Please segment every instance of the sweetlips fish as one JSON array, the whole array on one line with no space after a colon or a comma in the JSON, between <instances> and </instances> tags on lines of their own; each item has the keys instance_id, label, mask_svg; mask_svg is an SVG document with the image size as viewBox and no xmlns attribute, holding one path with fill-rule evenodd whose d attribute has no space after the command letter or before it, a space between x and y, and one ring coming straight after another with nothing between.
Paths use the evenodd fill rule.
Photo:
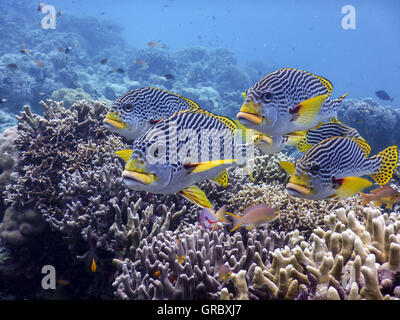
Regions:
<instances>
[{"instance_id":1,"label":"sweetlips fish","mask_svg":"<svg viewBox=\"0 0 400 320\"><path fill-rule=\"evenodd\" d=\"M123 181L131 190L139 190L159 194L166 194L177 193L201 207L211 208L211 204L204 193L195 184L207 179L212 179L223 186L227 186L228 178L226 169L234 165L243 165L253 154L252 142L247 144L241 144L241 132L234 121L228 118L215 115L203 109L178 112L154 124L146 133L134 141L132 150L117 151L116 154L126 161L125 169L122 175Z\"/></svg>"},{"instance_id":2,"label":"sweetlips fish","mask_svg":"<svg viewBox=\"0 0 400 320\"><path fill-rule=\"evenodd\" d=\"M144 133L155 123L161 119L167 118L175 112L190 109L198 109L199 107L195 102L189 99L172 92L163 89L152 87L144 87L129 91L114 101L103 122L104 126L109 130L122 136L130 140L134 140Z\"/></svg>"},{"instance_id":3,"label":"sweetlips fish","mask_svg":"<svg viewBox=\"0 0 400 320\"><path fill-rule=\"evenodd\" d=\"M356 129L349 126L343 123L338 120L333 118L330 122L321 123L314 128L307 130L304 136L301 138L296 147L300 152L304 152L308 150L313 146L318 143L328 138L337 136L342 137L347 137L366 141L359 133ZM366 147L369 147L368 144L365 144Z\"/></svg>"},{"instance_id":4,"label":"sweetlips fish","mask_svg":"<svg viewBox=\"0 0 400 320\"><path fill-rule=\"evenodd\" d=\"M391 186L384 186L377 189L371 190L370 193L372 194L367 194L360 192L360 195L363 197L361 205L364 205L370 202L370 201L374 201L374 204L378 206L383 205L381 204L386 204L386 209L388 209L392 207L394 203L400 202L400 191L395 189Z\"/></svg>"},{"instance_id":5,"label":"sweetlips fish","mask_svg":"<svg viewBox=\"0 0 400 320\"><path fill-rule=\"evenodd\" d=\"M237 115L237 119L245 126L269 135L274 136L286 135L293 132L306 130L314 127L320 122L326 121L330 118L336 118L337 113L340 103L348 93L337 99L333 100L330 99L333 88L332 84L327 79L302 70L287 68L281 68L269 74L260 80L243 94L245 101Z\"/></svg>"},{"instance_id":6,"label":"sweetlips fish","mask_svg":"<svg viewBox=\"0 0 400 320\"><path fill-rule=\"evenodd\" d=\"M280 164L291 176L286 188L289 194L295 197L317 200L339 196L344 197L349 197L372 185L372 182L360 177L364 175L370 175L380 186L388 183L392 176L398 161L398 151L396 146L390 146L373 157L368 157L369 153L370 147L364 140L354 139L346 137L334 137L323 140L307 151L295 164L281 160Z\"/></svg>"}]
</instances>

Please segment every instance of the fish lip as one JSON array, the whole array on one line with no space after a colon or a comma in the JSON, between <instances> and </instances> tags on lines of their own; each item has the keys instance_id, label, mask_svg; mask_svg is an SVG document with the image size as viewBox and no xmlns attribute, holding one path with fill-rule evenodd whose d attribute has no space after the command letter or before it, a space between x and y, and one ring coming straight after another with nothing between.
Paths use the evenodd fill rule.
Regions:
<instances>
[{"instance_id":1,"label":"fish lip","mask_svg":"<svg viewBox=\"0 0 400 320\"><path fill-rule=\"evenodd\" d=\"M286 189L290 194L295 196L296 194L303 195L307 196L311 194L312 188L297 184L289 182L286 186Z\"/></svg>"},{"instance_id":2,"label":"fish lip","mask_svg":"<svg viewBox=\"0 0 400 320\"><path fill-rule=\"evenodd\" d=\"M126 123L120 120L112 119L106 117L103 121L103 126L104 124L107 128L109 126L116 129L124 129L126 127Z\"/></svg>"},{"instance_id":3,"label":"fish lip","mask_svg":"<svg viewBox=\"0 0 400 320\"><path fill-rule=\"evenodd\" d=\"M147 181L146 178L150 178L151 175L155 176L154 175L154 174L149 173L145 173L132 171L124 170L122 174L123 181L127 184L126 182L133 182L138 183L141 185L148 185L150 184L155 180L151 181Z\"/></svg>"},{"instance_id":4,"label":"fish lip","mask_svg":"<svg viewBox=\"0 0 400 320\"><path fill-rule=\"evenodd\" d=\"M262 124L263 120L263 118L261 115L257 114L240 111L241 112L237 113L236 118L240 121L242 121L246 123L254 124L258 125Z\"/></svg>"}]
</instances>

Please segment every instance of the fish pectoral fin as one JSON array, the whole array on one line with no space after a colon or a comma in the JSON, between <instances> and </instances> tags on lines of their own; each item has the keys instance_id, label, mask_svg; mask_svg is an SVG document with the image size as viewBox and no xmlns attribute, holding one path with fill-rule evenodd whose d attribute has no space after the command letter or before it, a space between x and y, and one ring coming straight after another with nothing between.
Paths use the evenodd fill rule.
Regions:
<instances>
[{"instance_id":1,"label":"fish pectoral fin","mask_svg":"<svg viewBox=\"0 0 400 320\"><path fill-rule=\"evenodd\" d=\"M184 189L178 193L186 199L199 206L203 208L211 208L212 206L206 195L199 187L195 186L191 186Z\"/></svg>"},{"instance_id":2,"label":"fish pectoral fin","mask_svg":"<svg viewBox=\"0 0 400 320\"><path fill-rule=\"evenodd\" d=\"M288 174L293 175L294 173L295 165L293 163L286 161L280 161L279 164Z\"/></svg>"},{"instance_id":3,"label":"fish pectoral fin","mask_svg":"<svg viewBox=\"0 0 400 320\"><path fill-rule=\"evenodd\" d=\"M391 146L378 153L379 154L371 158L378 157L381 161L381 165L377 173L371 175L374 180L380 185L384 185L388 183L391 179L398 162L398 151L397 146Z\"/></svg>"},{"instance_id":4,"label":"fish pectoral fin","mask_svg":"<svg viewBox=\"0 0 400 320\"><path fill-rule=\"evenodd\" d=\"M366 179L358 177L347 177L341 179L335 180L341 185L336 189L336 193L338 196L345 197L350 197L358 193L364 189L373 185L374 184L370 181Z\"/></svg>"},{"instance_id":5,"label":"fish pectoral fin","mask_svg":"<svg viewBox=\"0 0 400 320\"><path fill-rule=\"evenodd\" d=\"M226 168L221 174L216 177L212 178L213 182L214 181L223 187L226 187L228 183L228 174Z\"/></svg>"},{"instance_id":6,"label":"fish pectoral fin","mask_svg":"<svg viewBox=\"0 0 400 320\"><path fill-rule=\"evenodd\" d=\"M305 137L302 135L289 134L288 136L287 134L287 140L286 145L291 146L295 146L299 144Z\"/></svg>"},{"instance_id":7,"label":"fish pectoral fin","mask_svg":"<svg viewBox=\"0 0 400 320\"><path fill-rule=\"evenodd\" d=\"M185 168L190 170L189 174L190 173L197 173L209 170L220 165L232 163L236 161L236 159L226 159L224 160L215 160L204 162L192 164L184 164Z\"/></svg>"},{"instance_id":8,"label":"fish pectoral fin","mask_svg":"<svg viewBox=\"0 0 400 320\"><path fill-rule=\"evenodd\" d=\"M130 158L133 152L133 150L131 149L127 149L123 150L120 150L113 153L115 154L119 157L125 162L127 162Z\"/></svg>"},{"instance_id":9,"label":"fish pectoral fin","mask_svg":"<svg viewBox=\"0 0 400 320\"><path fill-rule=\"evenodd\" d=\"M392 208L393 203L389 202L389 204L388 202L386 206L385 209L389 209Z\"/></svg>"},{"instance_id":10,"label":"fish pectoral fin","mask_svg":"<svg viewBox=\"0 0 400 320\"><path fill-rule=\"evenodd\" d=\"M298 115L293 122L303 126L312 123L318 114L324 102L328 98L328 94L320 95L303 101L289 111L290 113Z\"/></svg>"}]
</instances>

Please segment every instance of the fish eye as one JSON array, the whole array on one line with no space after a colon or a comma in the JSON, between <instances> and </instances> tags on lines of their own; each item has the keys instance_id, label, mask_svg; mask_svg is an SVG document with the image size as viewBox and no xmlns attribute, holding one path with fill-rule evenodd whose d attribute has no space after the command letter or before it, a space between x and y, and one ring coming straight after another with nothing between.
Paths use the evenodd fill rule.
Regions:
<instances>
[{"instance_id":1,"label":"fish eye","mask_svg":"<svg viewBox=\"0 0 400 320\"><path fill-rule=\"evenodd\" d=\"M131 112L133 109L133 105L129 104L124 104L123 107L124 111L129 112Z\"/></svg>"},{"instance_id":2,"label":"fish eye","mask_svg":"<svg viewBox=\"0 0 400 320\"><path fill-rule=\"evenodd\" d=\"M316 164L312 166L311 165L310 172L310 173L314 175L318 174L319 170L320 170L320 166Z\"/></svg>"},{"instance_id":3,"label":"fish eye","mask_svg":"<svg viewBox=\"0 0 400 320\"><path fill-rule=\"evenodd\" d=\"M262 100L265 102L269 102L271 101L273 96L272 92L265 92L262 96Z\"/></svg>"}]
</instances>

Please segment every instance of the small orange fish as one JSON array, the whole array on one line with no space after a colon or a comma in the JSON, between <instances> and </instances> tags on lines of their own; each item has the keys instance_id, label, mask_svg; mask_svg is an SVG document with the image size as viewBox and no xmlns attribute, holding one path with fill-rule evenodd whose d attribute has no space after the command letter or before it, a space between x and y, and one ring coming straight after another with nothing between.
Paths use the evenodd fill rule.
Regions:
<instances>
[{"instance_id":1,"label":"small orange fish","mask_svg":"<svg viewBox=\"0 0 400 320\"><path fill-rule=\"evenodd\" d=\"M140 59L136 59L135 62L135 64L137 64L141 66L145 66L148 65L148 62L145 61Z\"/></svg>"},{"instance_id":2,"label":"small orange fish","mask_svg":"<svg viewBox=\"0 0 400 320\"><path fill-rule=\"evenodd\" d=\"M97 266L94 258L92 258L91 269L92 272L96 272L97 268Z\"/></svg>"},{"instance_id":3,"label":"small orange fish","mask_svg":"<svg viewBox=\"0 0 400 320\"><path fill-rule=\"evenodd\" d=\"M218 275L218 280L221 281L229 282L230 278L231 280L232 270L227 265L223 264L218 268L217 267Z\"/></svg>"},{"instance_id":4,"label":"small orange fish","mask_svg":"<svg viewBox=\"0 0 400 320\"><path fill-rule=\"evenodd\" d=\"M36 60L35 62L39 67L43 68L45 66L44 63L39 60Z\"/></svg>"},{"instance_id":5,"label":"small orange fish","mask_svg":"<svg viewBox=\"0 0 400 320\"><path fill-rule=\"evenodd\" d=\"M154 277L158 279L159 277L160 272L158 270L154 272Z\"/></svg>"},{"instance_id":6,"label":"small orange fish","mask_svg":"<svg viewBox=\"0 0 400 320\"><path fill-rule=\"evenodd\" d=\"M59 280L56 280L57 285L64 286L70 285L70 282L67 280L61 279L57 279Z\"/></svg>"},{"instance_id":7,"label":"small orange fish","mask_svg":"<svg viewBox=\"0 0 400 320\"><path fill-rule=\"evenodd\" d=\"M176 239L177 245L177 252L176 256L178 263L183 264L186 257L186 253L181 241L182 240L178 238Z\"/></svg>"},{"instance_id":8,"label":"small orange fish","mask_svg":"<svg viewBox=\"0 0 400 320\"><path fill-rule=\"evenodd\" d=\"M155 47L159 45L159 42L155 41L151 41L146 44L150 47Z\"/></svg>"},{"instance_id":9,"label":"small orange fish","mask_svg":"<svg viewBox=\"0 0 400 320\"><path fill-rule=\"evenodd\" d=\"M232 213L224 212L229 215L233 216L233 223L234 227L230 231L232 232L243 224L250 225L246 228L249 229L255 226L263 225L271 222L277 219L279 214L278 211L271 208L264 204L258 204L245 209L242 216L236 215Z\"/></svg>"},{"instance_id":10,"label":"small orange fish","mask_svg":"<svg viewBox=\"0 0 400 320\"><path fill-rule=\"evenodd\" d=\"M360 205L364 205L372 201L374 201L375 206L379 206L383 204L386 204L386 209L388 209L392 207L392 205L400 201L400 192L389 186L384 186L377 189L371 190L371 194L367 194L360 192L363 201Z\"/></svg>"}]
</instances>

